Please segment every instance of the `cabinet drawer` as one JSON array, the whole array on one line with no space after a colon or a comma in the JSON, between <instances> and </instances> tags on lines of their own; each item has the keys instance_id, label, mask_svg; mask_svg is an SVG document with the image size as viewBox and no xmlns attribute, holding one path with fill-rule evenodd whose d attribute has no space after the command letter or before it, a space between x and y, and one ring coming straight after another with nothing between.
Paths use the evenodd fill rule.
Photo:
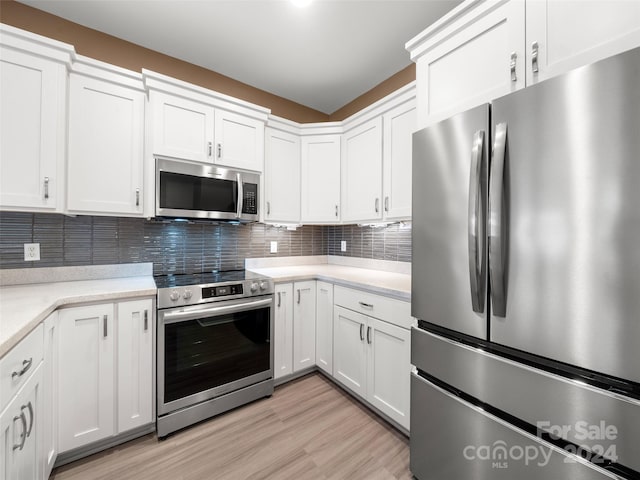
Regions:
<instances>
[{"instance_id":1,"label":"cabinet drawer","mask_svg":"<svg viewBox=\"0 0 640 480\"><path fill-rule=\"evenodd\" d=\"M359 290L339 286L335 286L334 293L334 304L370 316L383 320L403 328L409 329L413 322L410 312L410 303Z\"/></svg>"},{"instance_id":2,"label":"cabinet drawer","mask_svg":"<svg viewBox=\"0 0 640 480\"><path fill-rule=\"evenodd\" d=\"M0 412L4 409L10 400L35 370L43 358L43 325L41 324L11 350L7 354L4 358L0 359Z\"/></svg>"}]
</instances>

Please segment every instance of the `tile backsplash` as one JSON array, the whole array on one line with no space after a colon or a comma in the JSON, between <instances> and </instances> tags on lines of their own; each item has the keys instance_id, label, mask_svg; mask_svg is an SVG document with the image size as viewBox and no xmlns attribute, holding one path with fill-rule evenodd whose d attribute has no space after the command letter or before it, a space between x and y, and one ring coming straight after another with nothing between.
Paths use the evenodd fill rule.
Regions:
<instances>
[{"instance_id":1,"label":"tile backsplash","mask_svg":"<svg viewBox=\"0 0 640 480\"><path fill-rule=\"evenodd\" d=\"M144 262L153 262L154 274L185 273L244 268L244 258L279 256L324 255L341 255L390 260L411 261L411 229L396 224L381 228L349 226L303 226L294 231L258 223L238 225L226 223L202 222L183 222L117 217L85 216L72 217L59 214L0 212L0 268L17 268L92 265ZM25 261L23 243L40 243L41 261ZM271 241L278 241L278 253L270 253ZM340 240L347 240L347 252L340 252Z\"/></svg>"}]
</instances>

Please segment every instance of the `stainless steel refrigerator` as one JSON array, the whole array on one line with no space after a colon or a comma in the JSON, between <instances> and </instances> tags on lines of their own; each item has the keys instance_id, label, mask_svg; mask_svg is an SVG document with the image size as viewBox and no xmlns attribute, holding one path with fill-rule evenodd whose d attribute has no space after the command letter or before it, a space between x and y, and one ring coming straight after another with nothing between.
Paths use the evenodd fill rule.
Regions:
<instances>
[{"instance_id":1,"label":"stainless steel refrigerator","mask_svg":"<svg viewBox=\"0 0 640 480\"><path fill-rule=\"evenodd\" d=\"M419 320L412 336L411 425L411 471L420 480L495 480L640 478L640 47L532 86L433 125L413 135L412 315Z\"/></svg>"}]
</instances>

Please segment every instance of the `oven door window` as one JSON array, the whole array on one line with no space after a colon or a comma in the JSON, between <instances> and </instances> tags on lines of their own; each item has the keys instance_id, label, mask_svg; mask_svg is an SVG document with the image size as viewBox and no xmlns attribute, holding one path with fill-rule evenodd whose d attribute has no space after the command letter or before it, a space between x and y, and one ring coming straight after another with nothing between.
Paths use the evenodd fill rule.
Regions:
<instances>
[{"instance_id":1,"label":"oven door window","mask_svg":"<svg viewBox=\"0 0 640 480\"><path fill-rule=\"evenodd\" d=\"M227 384L270 369L270 308L253 310L168 324L165 325L165 403L180 399L201 392Z\"/></svg>"},{"instance_id":2,"label":"oven door window","mask_svg":"<svg viewBox=\"0 0 640 480\"><path fill-rule=\"evenodd\" d=\"M218 179L160 171L160 190L159 207L165 209L175 209L201 211L211 211L232 213L237 211L237 182L232 180Z\"/></svg>"}]
</instances>

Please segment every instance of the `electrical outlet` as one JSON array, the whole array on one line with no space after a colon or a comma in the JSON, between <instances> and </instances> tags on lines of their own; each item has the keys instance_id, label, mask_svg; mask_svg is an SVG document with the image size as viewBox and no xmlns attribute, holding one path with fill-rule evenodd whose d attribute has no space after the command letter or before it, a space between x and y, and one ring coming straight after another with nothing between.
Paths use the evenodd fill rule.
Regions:
<instances>
[{"instance_id":1,"label":"electrical outlet","mask_svg":"<svg viewBox=\"0 0 640 480\"><path fill-rule=\"evenodd\" d=\"M270 244L270 253L277 253L278 251L278 242L276 241L271 241Z\"/></svg>"},{"instance_id":2,"label":"electrical outlet","mask_svg":"<svg viewBox=\"0 0 640 480\"><path fill-rule=\"evenodd\" d=\"M342 242L341 240L341 250L342 252L346 252L347 248L347 242L343 240Z\"/></svg>"},{"instance_id":3,"label":"electrical outlet","mask_svg":"<svg viewBox=\"0 0 640 480\"><path fill-rule=\"evenodd\" d=\"M28 244L24 244L24 261L40 261L40 243L30 243Z\"/></svg>"}]
</instances>

